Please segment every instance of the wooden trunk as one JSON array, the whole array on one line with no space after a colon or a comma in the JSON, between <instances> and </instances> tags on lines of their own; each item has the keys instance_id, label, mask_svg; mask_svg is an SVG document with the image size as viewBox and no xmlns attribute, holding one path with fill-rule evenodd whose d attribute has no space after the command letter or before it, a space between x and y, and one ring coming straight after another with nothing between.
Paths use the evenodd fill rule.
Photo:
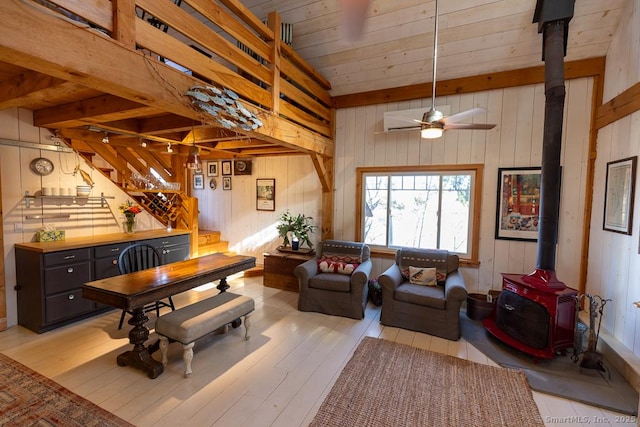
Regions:
<instances>
[{"instance_id":1,"label":"wooden trunk","mask_svg":"<svg viewBox=\"0 0 640 427\"><path fill-rule=\"evenodd\" d=\"M264 254L264 277L263 282L264 286L298 292L298 281L293 272L296 266L314 257L314 254L302 254L288 253L274 251L274 252Z\"/></svg>"}]
</instances>

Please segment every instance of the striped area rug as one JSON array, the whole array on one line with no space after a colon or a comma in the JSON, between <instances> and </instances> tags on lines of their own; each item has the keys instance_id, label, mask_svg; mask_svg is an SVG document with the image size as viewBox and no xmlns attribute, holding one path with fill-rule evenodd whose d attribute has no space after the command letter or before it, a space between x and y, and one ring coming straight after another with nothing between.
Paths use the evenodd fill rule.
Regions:
<instances>
[{"instance_id":1,"label":"striped area rug","mask_svg":"<svg viewBox=\"0 0 640 427\"><path fill-rule=\"evenodd\" d=\"M132 426L132 425L62 386L3 354L0 354L0 426L72 426L85 427L98 426L102 427L121 426Z\"/></svg>"},{"instance_id":2,"label":"striped area rug","mask_svg":"<svg viewBox=\"0 0 640 427\"><path fill-rule=\"evenodd\" d=\"M341 373L312 422L310 426L376 426L462 426L466 427L505 426L544 426L543 422L533 398L525 375L519 371L485 365L380 339L365 337Z\"/></svg>"}]
</instances>

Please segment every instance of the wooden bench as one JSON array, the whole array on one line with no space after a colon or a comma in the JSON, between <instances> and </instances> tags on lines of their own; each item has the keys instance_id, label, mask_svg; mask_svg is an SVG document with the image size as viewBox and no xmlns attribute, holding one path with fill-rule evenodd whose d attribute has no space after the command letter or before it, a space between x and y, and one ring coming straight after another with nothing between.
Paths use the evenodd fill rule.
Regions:
<instances>
[{"instance_id":1,"label":"wooden bench","mask_svg":"<svg viewBox=\"0 0 640 427\"><path fill-rule=\"evenodd\" d=\"M192 374L191 364L193 357L193 347L196 340L243 317L245 326L245 340L249 339L250 316L255 307L254 301L252 298L227 292L223 292L215 296L186 306L161 316L156 321L155 331L159 335L162 358L162 363L166 366L168 362L167 354L169 339L179 342L183 345L183 357L185 364L185 378Z\"/></svg>"}]
</instances>

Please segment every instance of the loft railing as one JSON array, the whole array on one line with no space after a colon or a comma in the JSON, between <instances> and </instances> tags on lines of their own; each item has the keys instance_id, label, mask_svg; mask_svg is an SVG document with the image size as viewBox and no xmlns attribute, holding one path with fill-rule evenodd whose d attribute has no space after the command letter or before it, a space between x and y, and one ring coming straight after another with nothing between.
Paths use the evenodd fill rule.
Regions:
<instances>
[{"instance_id":1,"label":"loft railing","mask_svg":"<svg viewBox=\"0 0 640 427\"><path fill-rule=\"evenodd\" d=\"M332 136L331 109L330 84L289 46L281 40L282 24L279 16L276 12L269 14L266 25L237 0L183 0L177 4L172 0L34 0L58 5L69 18L86 23L95 30L100 31L129 48L141 50L150 58L150 66L175 65L206 83L227 88L239 95L245 102L289 120L329 138ZM168 91L176 92L176 88L167 87Z\"/></svg>"}]
</instances>

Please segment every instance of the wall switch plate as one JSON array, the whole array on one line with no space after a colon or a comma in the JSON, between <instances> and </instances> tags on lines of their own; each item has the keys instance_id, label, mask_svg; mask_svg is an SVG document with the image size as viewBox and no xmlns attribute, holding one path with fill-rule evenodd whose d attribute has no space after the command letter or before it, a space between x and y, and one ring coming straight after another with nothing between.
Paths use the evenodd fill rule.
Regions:
<instances>
[{"instance_id":1,"label":"wall switch plate","mask_svg":"<svg viewBox=\"0 0 640 427\"><path fill-rule=\"evenodd\" d=\"M20 222L16 223L14 223L14 231L17 232L22 232L23 230L23 224Z\"/></svg>"}]
</instances>

